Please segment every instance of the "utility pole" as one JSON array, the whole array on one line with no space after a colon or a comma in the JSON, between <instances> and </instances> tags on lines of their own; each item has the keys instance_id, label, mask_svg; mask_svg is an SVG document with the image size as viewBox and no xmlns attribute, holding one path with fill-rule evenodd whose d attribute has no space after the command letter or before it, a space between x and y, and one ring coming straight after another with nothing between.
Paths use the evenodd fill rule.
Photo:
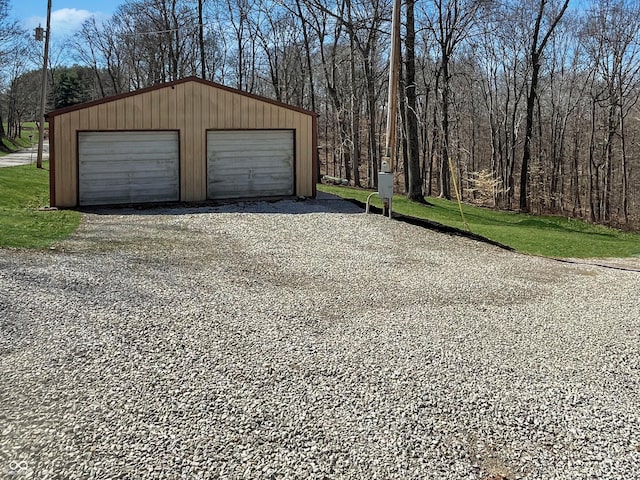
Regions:
<instances>
[{"instance_id":1,"label":"utility pole","mask_svg":"<svg viewBox=\"0 0 640 480\"><path fill-rule=\"evenodd\" d=\"M400 46L400 20L401 0L394 0L391 31L391 45L388 88L388 106L386 126L386 133L385 152L382 161L381 171L378 174L379 194L383 201L383 214L387 213L391 217L392 200L393 192L393 166L395 162L396 138L396 127L398 107L398 89Z\"/></svg>"},{"instance_id":2,"label":"utility pole","mask_svg":"<svg viewBox=\"0 0 640 480\"><path fill-rule=\"evenodd\" d=\"M200 54L201 72L201 78L206 81L206 60L205 55L204 32L203 5L205 0L198 0L198 15L199 27L198 31L199 43Z\"/></svg>"},{"instance_id":3,"label":"utility pole","mask_svg":"<svg viewBox=\"0 0 640 480\"><path fill-rule=\"evenodd\" d=\"M400 45L400 23L399 18L401 6L401 0L394 0L392 19L392 29L391 33L392 39L391 45L388 88L388 107L386 125L386 134L385 157L393 160L395 145L396 127L398 106L397 102L398 98L398 89Z\"/></svg>"},{"instance_id":4,"label":"utility pole","mask_svg":"<svg viewBox=\"0 0 640 480\"><path fill-rule=\"evenodd\" d=\"M47 13L46 30L43 32L41 27L36 28L36 39L41 41L44 36L44 56L42 72L41 98L40 109L39 135L37 161L37 168L42 168L43 154L44 130L47 87L47 73L48 57L50 34L51 11L52 5L52 0L48 0Z\"/></svg>"}]
</instances>

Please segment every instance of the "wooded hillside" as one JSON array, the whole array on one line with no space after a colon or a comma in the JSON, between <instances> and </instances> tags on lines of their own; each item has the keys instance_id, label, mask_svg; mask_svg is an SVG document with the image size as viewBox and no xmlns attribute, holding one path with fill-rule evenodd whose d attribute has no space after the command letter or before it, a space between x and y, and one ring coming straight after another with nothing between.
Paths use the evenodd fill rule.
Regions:
<instances>
[{"instance_id":1,"label":"wooded hillside","mask_svg":"<svg viewBox=\"0 0 640 480\"><path fill-rule=\"evenodd\" d=\"M418 179L423 192L411 192L415 199L423 195L451 197L455 177L466 201L509 209L581 217L601 223L640 229L640 113L638 105L640 70L640 2L620 0L586 1L575 8L566 0L493 1L489 0L404 0L403 5L402 79L399 88L400 110L397 175L397 189L404 192L410 176ZM194 75L316 111L320 116L321 173L347 179L351 185L374 187L384 142L391 0L126 0L108 22L89 21L64 48L78 66L50 65L50 108ZM31 120L29 109L16 106L25 82L39 80L13 63L6 47L9 40L0 36L4 51L1 117ZM27 87L35 104L38 100L33 87Z\"/></svg>"}]
</instances>

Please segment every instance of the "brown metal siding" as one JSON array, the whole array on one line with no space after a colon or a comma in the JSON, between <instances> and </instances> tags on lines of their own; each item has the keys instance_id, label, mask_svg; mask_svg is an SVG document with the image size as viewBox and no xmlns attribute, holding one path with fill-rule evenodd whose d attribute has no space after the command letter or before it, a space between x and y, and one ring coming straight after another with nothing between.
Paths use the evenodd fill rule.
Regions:
<instances>
[{"instance_id":1,"label":"brown metal siding","mask_svg":"<svg viewBox=\"0 0 640 480\"><path fill-rule=\"evenodd\" d=\"M73 207L77 205L77 176L78 165L76 137L78 131L141 130L178 130L180 134L180 188L182 201L204 201L206 197L206 131L212 129L295 129L296 145L295 149L296 195L311 196L315 191L313 163L317 154L314 150L315 134L315 117L312 113L199 80L188 79L100 101L50 114L55 120L52 136L52 155L56 162L52 175L52 203L60 207Z\"/></svg>"}]
</instances>

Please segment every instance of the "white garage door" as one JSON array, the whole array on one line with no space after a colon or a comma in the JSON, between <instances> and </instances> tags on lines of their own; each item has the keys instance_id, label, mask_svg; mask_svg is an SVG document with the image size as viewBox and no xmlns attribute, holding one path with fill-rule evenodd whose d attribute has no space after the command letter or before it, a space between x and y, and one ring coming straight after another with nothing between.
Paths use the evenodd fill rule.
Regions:
<instances>
[{"instance_id":1,"label":"white garage door","mask_svg":"<svg viewBox=\"0 0 640 480\"><path fill-rule=\"evenodd\" d=\"M79 205L98 205L173 201L179 201L179 147L178 132L152 131L138 131L136 132L80 132L78 140L79 162Z\"/></svg>"},{"instance_id":2,"label":"white garage door","mask_svg":"<svg viewBox=\"0 0 640 480\"><path fill-rule=\"evenodd\" d=\"M294 194L294 134L292 130L226 130L224 131L210 131L207 135L207 194L209 199L216 199L273 196L286 196Z\"/></svg>"}]
</instances>

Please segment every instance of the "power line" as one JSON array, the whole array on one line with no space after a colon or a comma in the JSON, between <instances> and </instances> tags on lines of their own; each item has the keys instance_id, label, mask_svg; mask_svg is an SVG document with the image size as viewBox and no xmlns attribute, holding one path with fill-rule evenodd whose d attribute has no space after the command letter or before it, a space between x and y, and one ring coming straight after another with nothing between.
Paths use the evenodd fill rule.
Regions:
<instances>
[{"instance_id":1,"label":"power line","mask_svg":"<svg viewBox=\"0 0 640 480\"><path fill-rule=\"evenodd\" d=\"M170 33L175 33L175 32L187 29L190 30L196 30L197 28L204 27L210 24L206 23L201 24L197 24L186 26L170 29L160 30L156 30L143 32L121 33L122 36L133 37L137 37L155 35Z\"/></svg>"}]
</instances>

